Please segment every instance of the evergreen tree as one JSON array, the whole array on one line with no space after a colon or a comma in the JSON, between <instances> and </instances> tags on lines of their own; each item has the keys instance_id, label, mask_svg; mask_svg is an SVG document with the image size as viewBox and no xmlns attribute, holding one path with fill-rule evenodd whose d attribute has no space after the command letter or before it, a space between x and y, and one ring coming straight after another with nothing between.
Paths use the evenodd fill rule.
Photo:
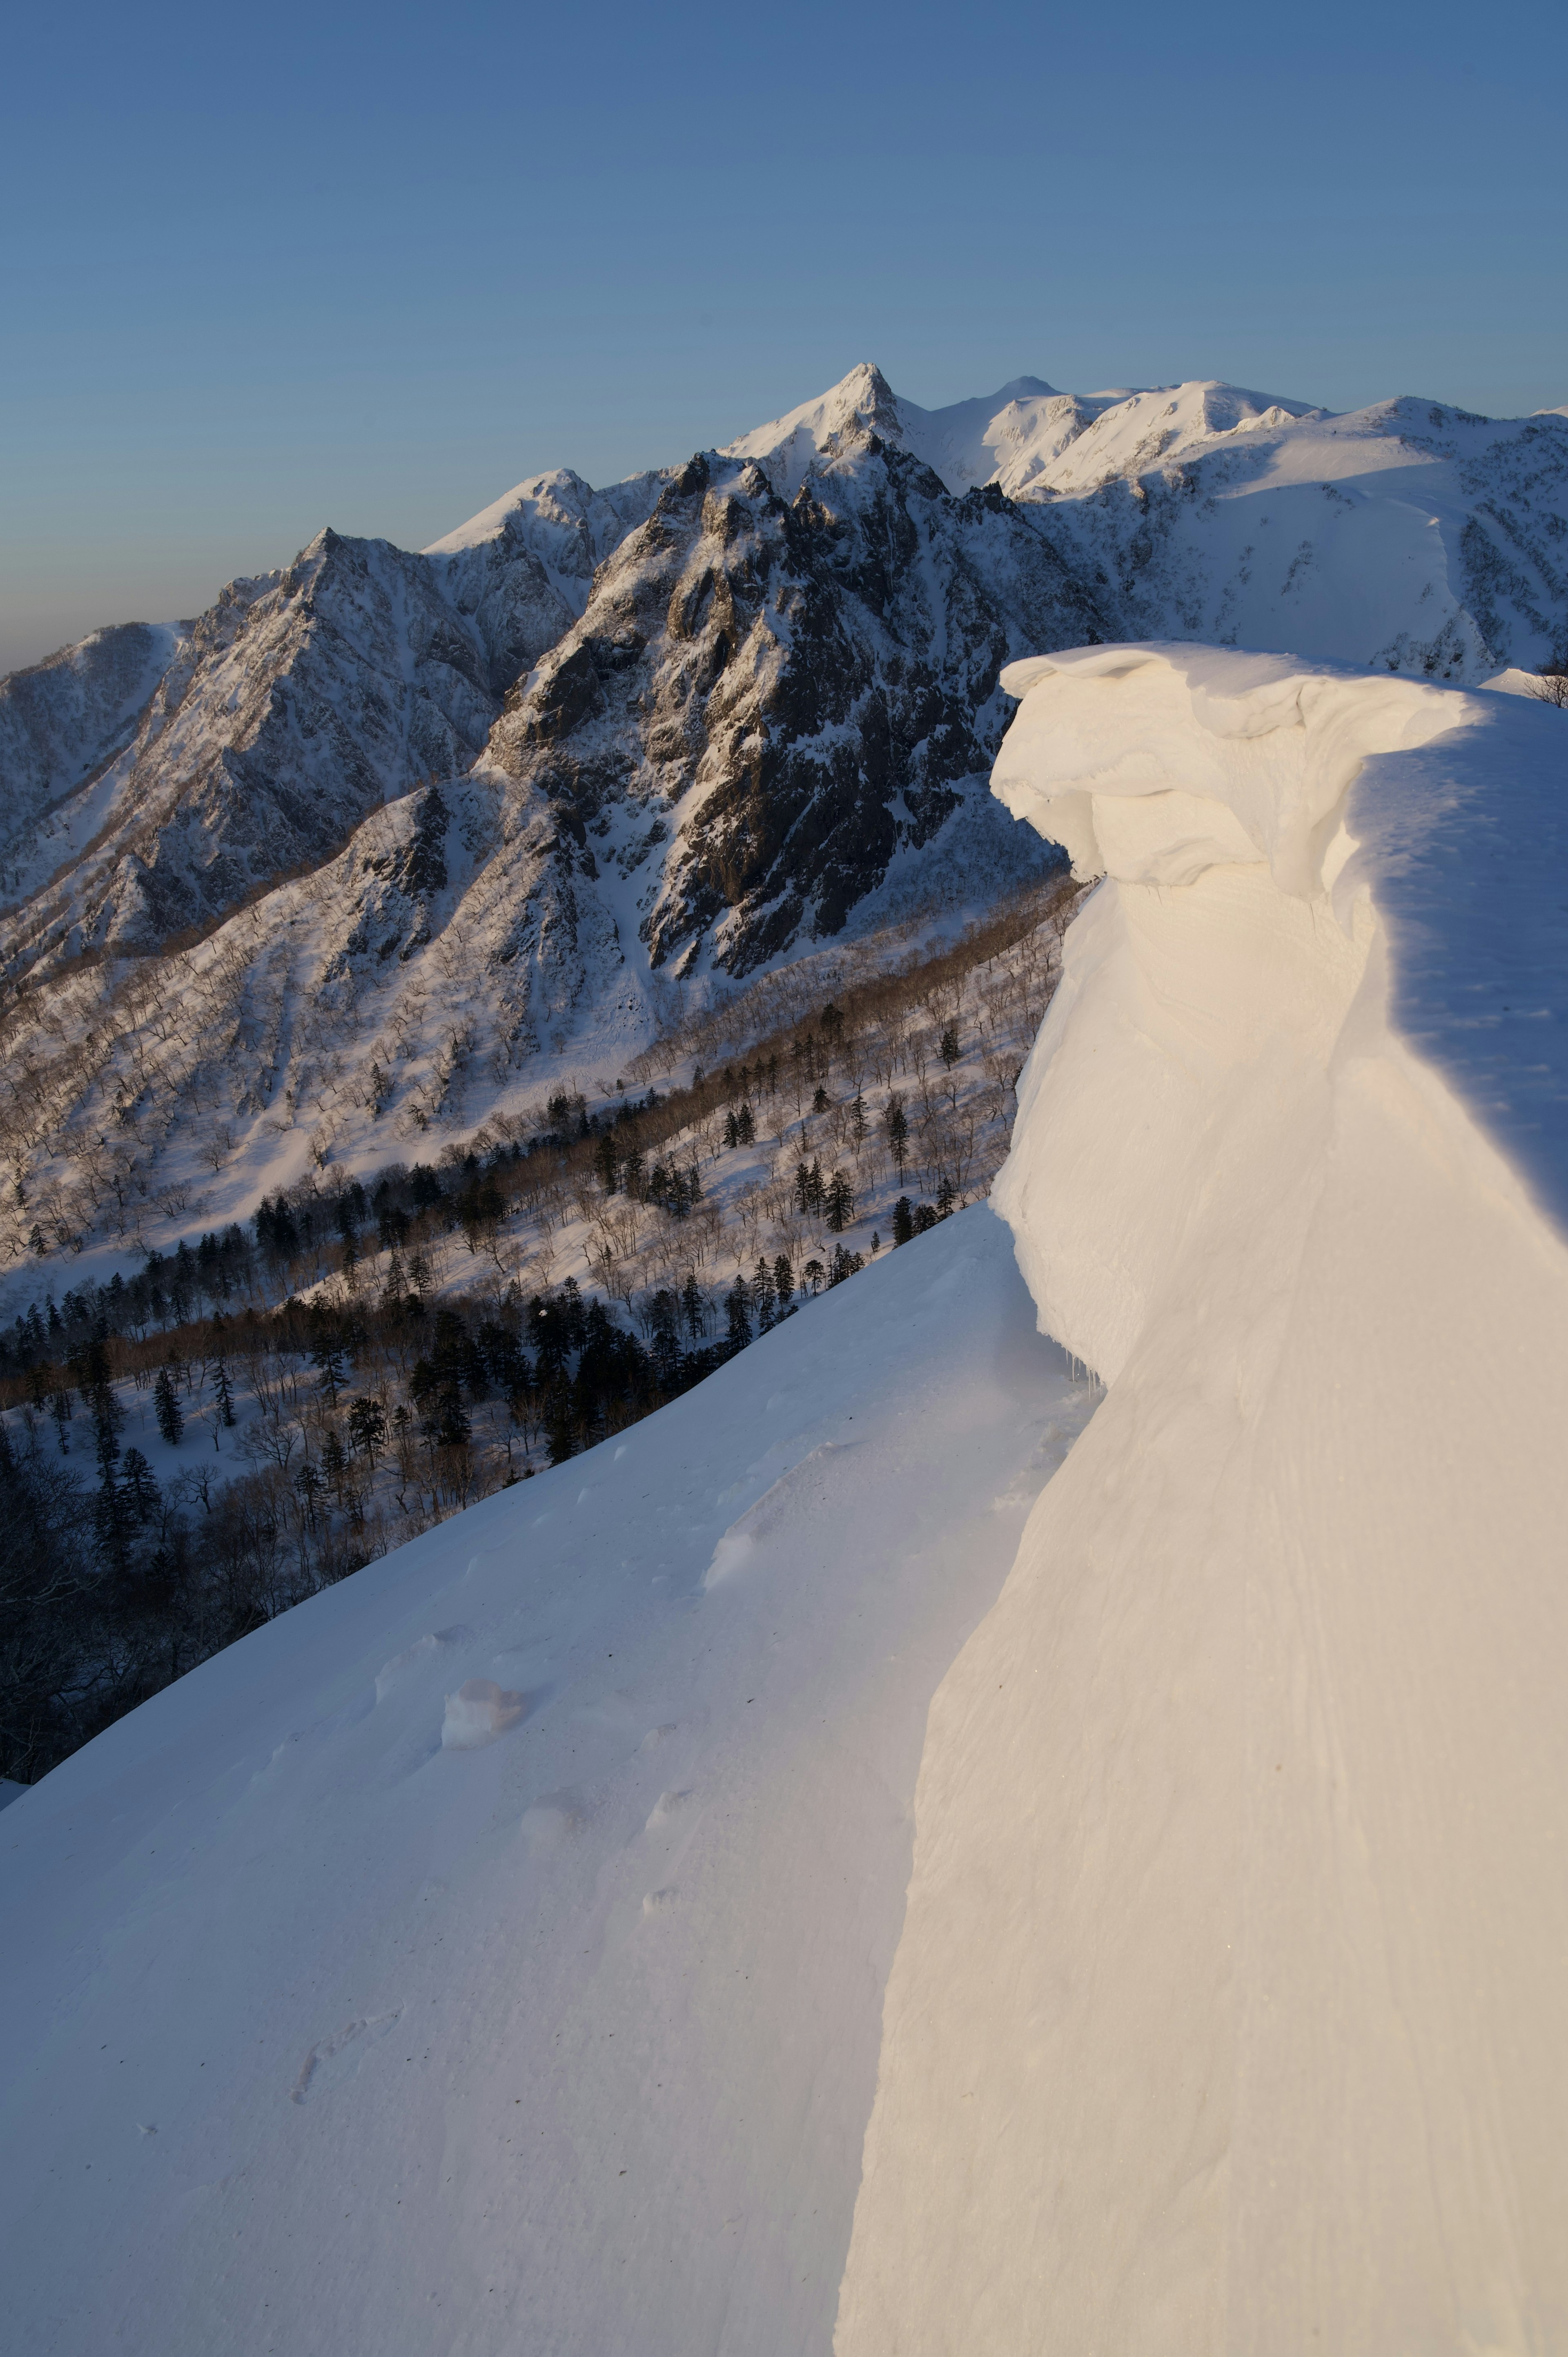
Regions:
<instances>
[{"instance_id":1,"label":"evergreen tree","mask_svg":"<svg viewBox=\"0 0 1568 2357\"><path fill-rule=\"evenodd\" d=\"M737 1275L725 1298L728 1346L733 1352L746 1347L752 1339L749 1313L750 1305L748 1288L743 1276Z\"/></svg>"},{"instance_id":2,"label":"evergreen tree","mask_svg":"<svg viewBox=\"0 0 1568 2357\"><path fill-rule=\"evenodd\" d=\"M367 1458L373 1474L377 1452L385 1446L387 1436L387 1421L381 1400L374 1395L365 1394L355 1400L349 1410L348 1422L351 1441L357 1451Z\"/></svg>"},{"instance_id":3,"label":"evergreen tree","mask_svg":"<svg viewBox=\"0 0 1568 2357\"><path fill-rule=\"evenodd\" d=\"M159 1369L155 1384L155 1415L161 1437L170 1447L178 1446L183 1432L183 1418L175 1390L170 1363L166 1363Z\"/></svg>"},{"instance_id":4,"label":"evergreen tree","mask_svg":"<svg viewBox=\"0 0 1568 2357\"><path fill-rule=\"evenodd\" d=\"M893 1222L893 1243L896 1248L910 1241L915 1232L911 1204L907 1196L901 1195L895 1205Z\"/></svg>"},{"instance_id":5,"label":"evergreen tree","mask_svg":"<svg viewBox=\"0 0 1568 2357\"><path fill-rule=\"evenodd\" d=\"M651 1355L657 1380L661 1389L669 1389L678 1376L681 1358L680 1337L681 1303L678 1296L669 1288L660 1288L654 1296L650 1315Z\"/></svg>"},{"instance_id":6,"label":"evergreen tree","mask_svg":"<svg viewBox=\"0 0 1568 2357\"><path fill-rule=\"evenodd\" d=\"M127 1501L140 1522L145 1524L157 1506L159 1495L158 1486L148 1461L141 1451L134 1446L124 1451L121 1470L124 1492Z\"/></svg>"},{"instance_id":7,"label":"evergreen tree","mask_svg":"<svg viewBox=\"0 0 1568 2357\"><path fill-rule=\"evenodd\" d=\"M751 1296L757 1320L757 1329L759 1335L770 1329L775 1321L775 1298L771 1269L766 1256L758 1256L751 1283Z\"/></svg>"},{"instance_id":8,"label":"evergreen tree","mask_svg":"<svg viewBox=\"0 0 1568 2357\"><path fill-rule=\"evenodd\" d=\"M328 1430L321 1452L321 1472L323 1480L332 1490L340 1507L342 1503L347 1467L347 1458L341 1441L336 1430Z\"/></svg>"},{"instance_id":9,"label":"evergreen tree","mask_svg":"<svg viewBox=\"0 0 1568 2357\"><path fill-rule=\"evenodd\" d=\"M739 1125L733 1108L726 1111L724 1134L726 1149L734 1150L739 1143Z\"/></svg>"},{"instance_id":10,"label":"evergreen tree","mask_svg":"<svg viewBox=\"0 0 1568 2357\"><path fill-rule=\"evenodd\" d=\"M756 1132L755 1118L749 1103L743 1101L736 1124L737 1140L742 1146L748 1146L755 1143Z\"/></svg>"},{"instance_id":11,"label":"evergreen tree","mask_svg":"<svg viewBox=\"0 0 1568 2357\"><path fill-rule=\"evenodd\" d=\"M220 1355L217 1361L214 1383L215 1397L220 1423L224 1427L232 1428L236 1422L232 1403L231 1391L223 1359Z\"/></svg>"},{"instance_id":12,"label":"evergreen tree","mask_svg":"<svg viewBox=\"0 0 1568 2357\"><path fill-rule=\"evenodd\" d=\"M780 1254L775 1259L773 1272L773 1284L779 1312L781 1317L792 1300L795 1289L793 1272L788 1254Z\"/></svg>"},{"instance_id":13,"label":"evergreen tree","mask_svg":"<svg viewBox=\"0 0 1568 2357\"><path fill-rule=\"evenodd\" d=\"M813 1096L811 1107L813 1114L822 1114L830 1110L830 1102L824 1086L818 1084Z\"/></svg>"},{"instance_id":14,"label":"evergreen tree","mask_svg":"<svg viewBox=\"0 0 1568 2357\"><path fill-rule=\"evenodd\" d=\"M312 1362L317 1371L319 1386L328 1395L330 1405L335 1409L338 1391L347 1382L346 1356L341 1342L337 1337L328 1335L313 1349L311 1355Z\"/></svg>"},{"instance_id":15,"label":"evergreen tree","mask_svg":"<svg viewBox=\"0 0 1568 2357\"><path fill-rule=\"evenodd\" d=\"M944 1066L950 1072L961 1059L961 1052L955 1024L950 1023L942 1032L940 1044L940 1054Z\"/></svg>"},{"instance_id":16,"label":"evergreen tree","mask_svg":"<svg viewBox=\"0 0 1568 2357\"><path fill-rule=\"evenodd\" d=\"M570 1394L564 1387L552 1392L547 1405L545 1419L546 1444L552 1467L564 1462L576 1452L576 1437L572 1421Z\"/></svg>"},{"instance_id":17,"label":"evergreen tree","mask_svg":"<svg viewBox=\"0 0 1568 2357\"><path fill-rule=\"evenodd\" d=\"M439 1395L439 1412L435 1433L436 1444L442 1448L466 1449L471 1442L471 1427L456 1383L443 1388Z\"/></svg>"},{"instance_id":18,"label":"evergreen tree","mask_svg":"<svg viewBox=\"0 0 1568 2357\"><path fill-rule=\"evenodd\" d=\"M851 1120L853 1142L857 1149L864 1146L867 1131L867 1119L863 1090L857 1085L856 1092L851 1109Z\"/></svg>"},{"instance_id":19,"label":"evergreen tree","mask_svg":"<svg viewBox=\"0 0 1568 2357\"><path fill-rule=\"evenodd\" d=\"M938 1219L944 1219L950 1216L955 1207L956 1193L950 1177L944 1171L940 1181L937 1200L936 1211Z\"/></svg>"},{"instance_id":20,"label":"evergreen tree","mask_svg":"<svg viewBox=\"0 0 1568 2357\"><path fill-rule=\"evenodd\" d=\"M854 1190L846 1176L839 1171L834 1171L827 1188L825 1197L825 1211L826 1222L831 1232L840 1235L853 1221L854 1211Z\"/></svg>"},{"instance_id":21,"label":"evergreen tree","mask_svg":"<svg viewBox=\"0 0 1568 2357\"><path fill-rule=\"evenodd\" d=\"M814 1257L806 1262L801 1272L801 1290L814 1296L820 1291L826 1273L822 1263Z\"/></svg>"},{"instance_id":22,"label":"evergreen tree","mask_svg":"<svg viewBox=\"0 0 1568 2357\"><path fill-rule=\"evenodd\" d=\"M295 1487L301 1498L304 1519L307 1529L314 1533L317 1525L317 1500L323 1487L322 1476L317 1467L307 1458L295 1477Z\"/></svg>"},{"instance_id":23,"label":"evergreen tree","mask_svg":"<svg viewBox=\"0 0 1568 2357\"><path fill-rule=\"evenodd\" d=\"M889 1094L884 1116L885 1128L889 1149L897 1166L900 1188L904 1186L908 1138L908 1123L903 1097L897 1092ZM896 1235L895 1242L903 1241Z\"/></svg>"},{"instance_id":24,"label":"evergreen tree","mask_svg":"<svg viewBox=\"0 0 1568 2357\"><path fill-rule=\"evenodd\" d=\"M694 1342L700 1339L705 1328L705 1303L693 1272L690 1270L682 1291L681 1302L690 1338Z\"/></svg>"}]
</instances>

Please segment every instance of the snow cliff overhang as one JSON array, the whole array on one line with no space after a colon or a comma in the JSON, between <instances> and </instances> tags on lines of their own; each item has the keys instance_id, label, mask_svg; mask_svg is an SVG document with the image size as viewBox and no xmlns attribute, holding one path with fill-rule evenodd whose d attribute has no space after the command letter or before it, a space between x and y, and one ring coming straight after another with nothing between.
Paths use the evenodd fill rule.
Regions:
<instances>
[{"instance_id":1,"label":"snow cliff overhang","mask_svg":"<svg viewBox=\"0 0 1568 2357\"><path fill-rule=\"evenodd\" d=\"M1105 1201L1103 1275L1070 1313L1038 1257L1028 1272L1051 1329L1109 1377L1123 1361L1153 1278L1107 1222L1131 1233L1175 1215L1174 1154L1190 1154L1197 1185L1219 1091L1256 1065L1276 1075L1298 1054L1324 1077L1361 1054L1413 1053L1451 1094L1552 1227L1568 1233L1568 730L1554 711L1388 676L1205 648L1144 645L1085 649L1013 664L1003 683L1022 701L993 771L993 789L1012 812L1068 849L1079 877L1107 878L1068 961L1067 984L1033 1057L1015 1156L997 1195L1027 1258L1048 1224L1026 1217L1030 1091L1049 1087L1056 1120L1115 1167L1118 1184ZM1064 1108L1062 1048L1075 1071L1112 1006L1137 1039L1110 1060L1094 1049L1096 1072L1144 1063L1152 1102L1172 1108L1167 1131L1141 1099L1096 1130L1098 1096L1074 1093ZM1073 1024L1073 1010L1114 934L1124 963ZM1146 1190L1133 1139L1158 1136L1164 1183ZM1187 1103L1190 1133L1173 1114L1176 1097Z\"/></svg>"},{"instance_id":2,"label":"snow cliff overhang","mask_svg":"<svg viewBox=\"0 0 1568 2357\"><path fill-rule=\"evenodd\" d=\"M995 769L996 791L1102 880L1067 937L1063 980L1022 1079L1013 1152L995 1189L1045 1328L1109 1379L1106 1399L1033 1512L1007 1585L933 1699L918 1785L915 1858L839 2315L837 2357L1031 2349L1382 2357L1393 2350L1544 2352L1568 2345L1568 2042L1560 1977L1568 1945L1568 1677L1567 1226L1568 723L1520 701L1204 649L1132 646L1057 655L1003 675L1022 704Z\"/></svg>"}]
</instances>

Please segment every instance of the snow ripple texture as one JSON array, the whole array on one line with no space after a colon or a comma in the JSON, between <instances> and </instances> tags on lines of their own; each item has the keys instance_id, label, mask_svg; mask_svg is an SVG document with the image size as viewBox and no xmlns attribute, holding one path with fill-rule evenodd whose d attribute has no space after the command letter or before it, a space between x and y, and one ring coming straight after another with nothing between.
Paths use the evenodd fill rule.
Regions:
<instances>
[{"instance_id":1,"label":"snow ripple texture","mask_svg":"<svg viewBox=\"0 0 1568 2357\"><path fill-rule=\"evenodd\" d=\"M1568 2029L1565 2024L1568 1604L1561 1572L1568 1485L1560 1420L1568 1382L1564 1068L1566 733L1557 714L1512 700L1184 647L1132 647L1052 657L1006 675L1022 701L993 789L1105 880L1069 940L1065 977L1026 1071L1013 1154L996 1190L1046 1328L1109 1379L1105 1405L1033 1512L1008 1584L936 1695L919 1775L915 1860L836 2333L840 2357L936 2352L1543 2352L1568 2347Z\"/></svg>"}]
</instances>

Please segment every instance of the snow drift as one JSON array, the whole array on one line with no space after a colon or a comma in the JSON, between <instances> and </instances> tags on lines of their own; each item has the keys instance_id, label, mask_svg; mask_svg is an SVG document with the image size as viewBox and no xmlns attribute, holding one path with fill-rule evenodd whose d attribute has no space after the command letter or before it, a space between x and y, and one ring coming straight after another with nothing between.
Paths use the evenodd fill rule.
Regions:
<instances>
[{"instance_id":1,"label":"snow drift","mask_svg":"<svg viewBox=\"0 0 1568 2357\"><path fill-rule=\"evenodd\" d=\"M918 1792L916 1855L838 2322L840 2357L953 2352L1542 2352L1568 2347L1568 1463L1561 1431L1568 1384L1568 1066L1561 1028L1568 973L1568 727L1519 702L1190 648L1132 647L1048 657L1004 675L1023 702L996 768L994 791L1106 879L1069 937L1065 976L1026 1071L1014 1149L996 1191L1047 1329L1110 1380L1105 1405L1034 1512L1009 1582L935 1697Z\"/></svg>"},{"instance_id":2,"label":"snow drift","mask_svg":"<svg viewBox=\"0 0 1568 2357\"><path fill-rule=\"evenodd\" d=\"M1005 1577L1030 1506L1092 1405L1058 1351L1041 1341L1002 1225L977 1205L789 1318L706 1383L597 1449L493 1498L282 1617L168 1688L57 1769L0 1819L0 2271L15 2347L88 2357L112 2350L154 2357L408 2357L526 2350L564 2357L794 2356L828 2349L876 2071L881 2001L909 1876L913 1792L931 1691Z\"/></svg>"}]
</instances>

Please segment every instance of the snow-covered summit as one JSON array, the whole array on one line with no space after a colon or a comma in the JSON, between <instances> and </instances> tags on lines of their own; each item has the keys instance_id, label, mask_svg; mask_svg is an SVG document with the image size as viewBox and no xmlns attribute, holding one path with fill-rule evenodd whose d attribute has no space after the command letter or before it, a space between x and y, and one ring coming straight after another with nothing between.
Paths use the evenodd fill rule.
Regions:
<instances>
[{"instance_id":1,"label":"snow-covered summit","mask_svg":"<svg viewBox=\"0 0 1568 2357\"><path fill-rule=\"evenodd\" d=\"M929 411L896 393L875 364L861 363L828 392L727 445L725 455L753 457L793 490L814 460L854 427L875 433L922 459L955 492L993 482L1013 498L1093 489L1109 477L1137 471L1227 435L1323 414L1305 404L1208 381L1151 390L1068 394L1032 376L1019 377L993 393Z\"/></svg>"}]
</instances>

